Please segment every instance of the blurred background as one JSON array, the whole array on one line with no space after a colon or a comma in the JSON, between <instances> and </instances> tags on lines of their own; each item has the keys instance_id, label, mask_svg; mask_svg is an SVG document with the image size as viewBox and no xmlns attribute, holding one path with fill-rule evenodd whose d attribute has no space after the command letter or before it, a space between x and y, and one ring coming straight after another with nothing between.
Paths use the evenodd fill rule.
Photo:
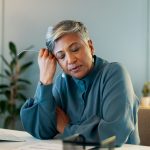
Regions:
<instances>
[{"instance_id":1,"label":"blurred background","mask_svg":"<svg viewBox=\"0 0 150 150\"><path fill-rule=\"evenodd\" d=\"M0 54L4 56L7 60L11 59L9 52L9 42L13 41L16 45L18 53L24 49L30 46L35 46L31 49L37 50L45 47L45 36L48 26L52 26L59 21L65 19L75 19L81 21L86 24L95 47L95 54L111 62L119 62L126 66L127 70L129 71L136 95L141 99L142 93L142 89L145 82L150 80L150 34L149 30L150 24L150 9L149 11L150 4L149 0L77 0L0 0ZM39 72L37 62L37 53L32 52L28 52L23 59L21 63L26 63L33 60L33 64L22 74L22 78L26 78L31 81L31 86L30 84L24 92L26 97L33 97L39 77ZM1 58L0 61L0 70L2 74L4 69L4 64ZM2 83L6 82L0 77L0 82ZM3 126L1 122L0 124L2 126Z\"/></svg>"}]
</instances>

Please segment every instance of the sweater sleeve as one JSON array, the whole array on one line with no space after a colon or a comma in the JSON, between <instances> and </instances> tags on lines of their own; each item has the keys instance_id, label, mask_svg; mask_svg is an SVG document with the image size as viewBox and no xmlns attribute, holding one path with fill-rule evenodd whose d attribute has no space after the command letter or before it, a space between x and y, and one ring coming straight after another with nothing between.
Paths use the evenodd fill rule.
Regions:
<instances>
[{"instance_id":1,"label":"sweater sleeve","mask_svg":"<svg viewBox=\"0 0 150 150\"><path fill-rule=\"evenodd\" d=\"M54 137L57 133L56 126L56 121L55 110L56 104L52 94L52 84L48 85L42 85L39 83L37 87L36 92L34 98L29 98L22 107L20 113L21 120L23 125L24 129L28 132L33 136L37 138L44 139L50 139Z\"/></svg>"},{"instance_id":2,"label":"sweater sleeve","mask_svg":"<svg viewBox=\"0 0 150 150\"><path fill-rule=\"evenodd\" d=\"M116 136L116 146L119 146L125 143L136 144L138 144L139 140L138 138L138 134L136 134L137 124L137 114L139 102L138 98L135 96L130 78L128 73L125 68L123 68L120 64L114 63L113 64L109 64L105 69L103 73L101 83L100 81L101 92L100 90L101 97L100 101L102 101L101 105L99 109L101 110L102 114L101 119L100 117L96 115L89 118L80 124L76 125L72 125L70 124L66 127L64 132L64 136L68 136L72 134L78 133L84 135L88 141L100 141L112 136Z\"/></svg>"}]
</instances>

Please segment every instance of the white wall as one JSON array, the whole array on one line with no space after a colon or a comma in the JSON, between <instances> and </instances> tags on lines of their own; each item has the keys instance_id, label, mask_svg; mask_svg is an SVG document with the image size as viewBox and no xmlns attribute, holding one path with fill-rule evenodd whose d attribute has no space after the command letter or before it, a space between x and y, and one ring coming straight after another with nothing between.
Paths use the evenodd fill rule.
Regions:
<instances>
[{"instance_id":1,"label":"white wall","mask_svg":"<svg viewBox=\"0 0 150 150\"><path fill-rule=\"evenodd\" d=\"M0 0L0 53L1 55L2 47L2 0Z\"/></svg>"},{"instance_id":2,"label":"white wall","mask_svg":"<svg viewBox=\"0 0 150 150\"><path fill-rule=\"evenodd\" d=\"M0 0L0 54L2 54L2 48L3 50L2 43L2 20L3 16L2 18L3 13L2 4L2 0ZM1 58L0 61L0 72L1 74L2 67ZM0 82L2 82L2 79L0 79Z\"/></svg>"},{"instance_id":3,"label":"white wall","mask_svg":"<svg viewBox=\"0 0 150 150\"><path fill-rule=\"evenodd\" d=\"M147 1L148 4L146 5L148 6L147 11L147 15L148 13L147 18L148 25L147 28L147 69L148 71L147 76L147 80L150 81L150 1L148 0Z\"/></svg>"},{"instance_id":4,"label":"white wall","mask_svg":"<svg viewBox=\"0 0 150 150\"><path fill-rule=\"evenodd\" d=\"M147 0L93 0L95 1L87 0L60 0L62 1L54 0L5 0L5 15L4 46L5 50L4 53L7 57L8 53L8 42L12 40L16 43L19 50L33 44L37 50L38 49L45 46L45 34L48 26L54 24L58 21L65 19L75 19L80 20L86 24L89 30L92 39L95 45L95 50L97 55L110 61L118 61L124 64L127 68L131 76L136 94L141 97L141 91L143 84L147 79L147 70L146 66L147 60ZM38 68L36 58L37 54L30 53L27 57L30 61L32 58L35 62L35 66L30 69L26 75L32 80L33 84L28 91L28 95L32 96L36 87L36 84L38 80Z\"/></svg>"},{"instance_id":5,"label":"white wall","mask_svg":"<svg viewBox=\"0 0 150 150\"><path fill-rule=\"evenodd\" d=\"M0 0L0 55L2 52L2 0ZM0 59L0 61L0 72L1 74L1 70L2 64ZM2 127L2 120L0 120L0 127ZM0 83L2 80L3 79L0 79Z\"/></svg>"}]
</instances>

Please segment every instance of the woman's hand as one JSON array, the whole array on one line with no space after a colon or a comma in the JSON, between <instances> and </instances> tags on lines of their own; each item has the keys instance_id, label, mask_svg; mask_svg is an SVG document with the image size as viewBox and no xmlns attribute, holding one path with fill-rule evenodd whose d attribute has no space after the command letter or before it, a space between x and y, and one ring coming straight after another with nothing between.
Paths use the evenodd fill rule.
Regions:
<instances>
[{"instance_id":1,"label":"woman's hand","mask_svg":"<svg viewBox=\"0 0 150 150\"><path fill-rule=\"evenodd\" d=\"M44 49L40 49L38 58L38 62L40 71L40 81L45 85L49 84L53 82L53 80L56 70L56 60L53 54L51 54L48 50L43 48Z\"/></svg>"},{"instance_id":2,"label":"woman's hand","mask_svg":"<svg viewBox=\"0 0 150 150\"><path fill-rule=\"evenodd\" d=\"M56 116L57 126L57 130L59 133L63 133L66 126L69 122L69 118L65 113L60 107L57 107L56 110Z\"/></svg>"}]
</instances>

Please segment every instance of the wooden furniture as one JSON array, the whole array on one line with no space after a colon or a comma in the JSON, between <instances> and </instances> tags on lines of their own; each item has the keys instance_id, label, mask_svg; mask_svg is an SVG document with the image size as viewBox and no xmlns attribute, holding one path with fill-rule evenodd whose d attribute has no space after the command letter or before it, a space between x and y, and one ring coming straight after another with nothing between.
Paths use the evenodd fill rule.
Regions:
<instances>
[{"instance_id":1,"label":"wooden furniture","mask_svg":"<svg viewBox=\"0 0 150 150\"><path fill-rule=\"evenodd\" d=\"M150 146L150 106L140 106L140 108L138 114L138 119L139 133L141 142L141 146L142 145Z\"/></svg>"}]
</instances>

